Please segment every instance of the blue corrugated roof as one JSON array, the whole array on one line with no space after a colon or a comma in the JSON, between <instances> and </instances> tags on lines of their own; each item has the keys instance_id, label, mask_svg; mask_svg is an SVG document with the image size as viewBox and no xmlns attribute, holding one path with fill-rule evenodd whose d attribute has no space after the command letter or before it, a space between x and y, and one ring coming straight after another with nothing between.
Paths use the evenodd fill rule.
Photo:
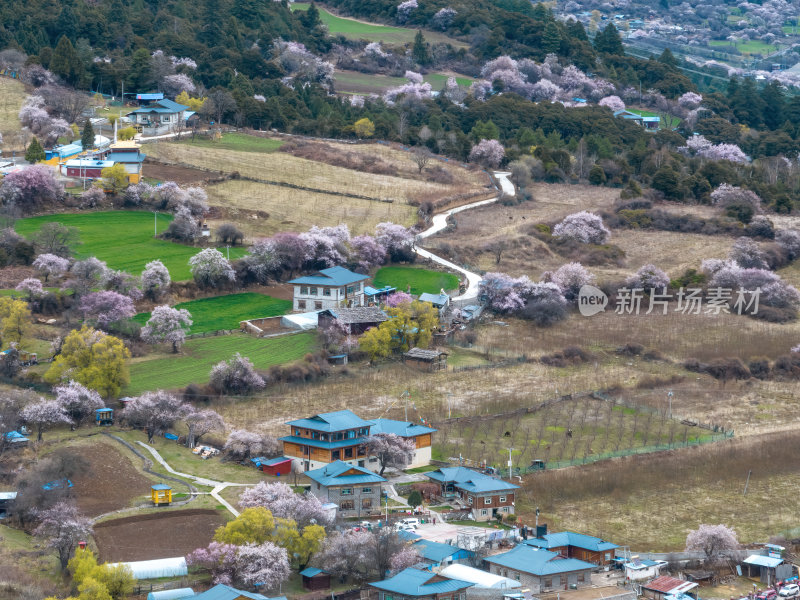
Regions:
<instances>
[{"instance_id":1,"label":"blue corrugated roof","mask_svg":"<svg viewBox=\"0 0 800 600\"><path fill-rule=\"evenodd\" d=\"M412 547L417 550L421 557L432 562L439 564L447 558L462 551L470 555L473 553L447 544L435 542L423 539L413 540Z\"/></svg>"},{"instance_id":2,"label":"blue corrugated roof","mask_svg":"<svg viewBox=\"0 0 800 600\"><path fill-rule=\"evenodd\" d=\"M380 294L387 294L396 291L396 288L387 285L382 288L378 289L371 286L365 285L364 288L364 294L368 296L372 296Z\"/></svg>"},{"instance_id":3,"label":"blue corrugated roof","mask_svg":"<svg viewBox=\"0 0 800 600\"><path fill-rule=\"evenodd\" d=\"M173 589L150 592L147 597L147 600L178 600L185 598L193 597L196 594L192 588L176 588L178 589Z\"/></svg>"},{"instance_id":4,"label":"blue corrugated roof","mask_svg":"<svg viewBox=\"0 0 800 600\"><path fill-rule=\"evenodd\" d=\"M336 461L318 469L310 470L305 473L309 478L323 486L327 487L333 485L358 485L368 483L379 483L387 481L382 477L365 468L348 464L340 460ZM344 474L351 470L355 471L359 474Z\"/></svg>"},{"instance_id":5,"label":"blue corrugated roof","mask_svg":"<svg viewBox=\"0 0 800 600\"><path fill-rule=\"evenodd\" d=\"M616 549L618 546L612 543L595 537L573 532L565 531L564 532L552 533L547 534L540 538L528 539L524 543L528 545L546 549L568 546L573 546L593 551L604 551Z\"/></svg>"},{"instance_id":6,"label":"blue corrugated roof","mask_svg":"<svg viewBox=\"0 0 800 600\"><path fill-rule=\"evenodd\" d=\"M380 418L372 421L372 425L370 431L371 436L378 433L391 433L403 437L410 437L435 432L438 430L411 422L400 421L389 419Z\"/></svg>"},{"instance_id":7,"label":"blue corrugated roof","mask_svg":"<svg viewBox=\"0 0 800 600\"><path fill-rule=\"evenodd\" d=\"M450 299L447 294L439 294L423 293L419 296L419 300L423 302L429 302L436 305L443 305L447 303Z\"/></svg>"},{"instance_id":8,"label":"blue corrugated roof","mask_svg":"<svg viewBox=\"0 0 800 600\"><path fill-rule=\"evenodd\" d=\"M235 600L242 597L254 600L269 600L267 597L261 594L239 590L223 584L219 584L210 589L193 597L191 600Z\"/></svg>"},{"instance_id":9,"label":"blue corrugated roof","mask_svg":"<svg viewBox=\"0 0 800 600\"><path fill-rule=\"evenodd\" d=\"M163 490L171 490L171 486L169 486L165 484L156 484L150 487L152 488L150 489L158 491Z\"/></svg>"},{"instance_id":10,"label":"blue corrugated roof","mask_svg":"<svg viewBox=\"0 0 800 600\"><path fill-rule=\"evenodd\" d=\"M161 100L165 97L163 93L138 93L136 97L138 101L139 100Z\"/></svg>"},{"instance_id":11,"label":"blue corrugated roof","mask_svg":"<svg viewBox=\"0 0 800 600\"><path fill-rule=\"evenodd\" d=\"M772 557L760 555L752 555L743 561L746 564L750 564L759 566L764 567L768 567L773 568L783 563L783 559L776 557Z\"/></svg>"},{"instance_id":12,"label":"blue corrugated roof","mask_svg":"<svg viewBox=\"0 0 800 600\"><path fill-rule=\"evenodd\" d=\"M309 567L298 573L302 576L307 577L313 577L321 573L326 573L321 569L313 567Z\"/></svg>"},{"instance_id":13,"label":"blue corrugated roof","mask_svg":"<svg viewBox=\"0 0 800 600\"><path fill-rule=\"evenodd\" d=\"M105 159L116 162L126 162L130 163L135 162L142 162L146 159L146 155L134 152L112 152L107 155Z\"/></svg>"},{"instance_id":14,"label":"blue corrugated roof","mask_svg":"<svg viewBox=\"0 0 800 600\"><path fill-rule=\"evenodd\" d=\"M288 425L326 432L335 432L371 426L371 422L362 419L349 410L342 410L328 413L321 413L308 418L301 419L287 422Z\"/></svg>"},{"instance_id":15,"label":"blue corrugated roof","mask_svg":"<svg viewBox=\"0 0 800 600\"><path fill-rule=\"evenodd\" d=\"M102 408L94 410L96 413L107 412L113 412L113 409L109 408Z\"/></svg>"},{"instance_id":16,"label":"blue corrugated roof","mask_svg":"<svg viewBox=\"0 0 800 600\"><path fill-rule=\"evenodd\" d=\"M341 266L334 267L323 269L314 274L297 278L287 282L293 284L341 286L361 281L368 279L368 276L355 273Z\"/></svg>"},{"instance_id":17,"label":"blue corrugated roof","mask_svg":"<svg viewBox=\"0 0 800 600\"><path fill-rule=\"evenodd\" d=\"M459 580L451 579L426 571L411 568L407 568L388 579L368 584L379 589L407 596L426 596L453 592L473 586L473 583Z\"/></svg>"},{"instance_id":18,"label":"blue corrugated roof","mask_svg":"<svg viewBox=\"0 0 800 600\"><path fill-rule=\"evenodd\" d=\"M167 99L162 99L157 102L158 106L159 105L174 112L184 111L190 107L180 104L171 100Z\"/></svg>"},{"instance_id":19,"label":"blue corrugated roof","mask_svg":"<svg viewBox=\"0 0 800 600\"><path fill-rule=\"evenodd\" d=\"M561 573L596 568L593 564L573 558L559 558L557 553L539 549L522 544L503 554L487 557L486 561L519 571L539 576L543 576Z\"/></svg>"},{"instance_id":20,"label":"blue corrugated roof","mask_svg":"<svg viewBox=\"0 0 800 600\"><path fill-rule=\"evenodd\" d=\"M435 481L442 483L446 482L452 483L459 488L476 493L520 489L517 485L498 479L489 476L464 467L446 467L425 473L425 476Z\"/></svg>"}]
</instances>

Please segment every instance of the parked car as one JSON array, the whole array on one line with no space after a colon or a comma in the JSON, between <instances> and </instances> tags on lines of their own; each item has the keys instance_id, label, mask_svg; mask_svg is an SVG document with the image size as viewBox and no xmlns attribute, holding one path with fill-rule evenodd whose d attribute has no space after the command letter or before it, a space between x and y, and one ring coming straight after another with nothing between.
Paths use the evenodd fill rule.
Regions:
<instances>
[{"instance_id":1,"label":"parked car","mask_svg":"<svg viewBox=\"0 0 800 600\"><path fill-rule=\"evenodd\" d=\"M420 522L419 519L413 518L406 518L402 520L401 519L400 523L406 526L408 526L414 529L418 528L420 526Z\"/></svg>"},{"instance_id":2,"label":"parked car","mask_svg":"<svg viewBox=\"0 0 800 600\"><path fill-rule=\"evenodd\" d=\"M773 600L777 597L777 593L774 589L769 589L762 592L756 596L756 600Z\"/></svg>"},{"instance_id":3,"label":"parked car","mask_svg":"<svg viewBox=\"0 0 800 600\"><path fill-rule=\"evenodd\" d=\"M797 584L787 584L780 589L779 595L782 597L793 597L800 594L800 586Z\"/></svg>"}]
</instances>

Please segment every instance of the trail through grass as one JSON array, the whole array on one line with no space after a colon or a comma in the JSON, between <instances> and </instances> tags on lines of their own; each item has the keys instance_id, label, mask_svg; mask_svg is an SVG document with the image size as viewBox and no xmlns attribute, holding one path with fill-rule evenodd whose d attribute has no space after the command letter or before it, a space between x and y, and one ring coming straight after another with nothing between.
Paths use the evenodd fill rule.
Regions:
<instances>
[{"instance_id":1,"label":"trail through grass","mask_svg":"<svg viewBox=\"0 0 800 600\"><path fill-rule=\"evenodd\" d=\"M224 330L231 330L238 329L240 321L249 319L275 316L285 314L291 310L291 301L277 299L264 294L249 292L200 299L177 304L174 308L187 310L191 313L193 324L189 333L197 333ZM149 319L151 312L137 314L133 320L143 325Z\"/></svg>"},{"instance_id":2,"label":"trail through grass","mask_svg":"<svg viewBox=\"0 0 800 600\"><path fill-rule=\"evenodd\" d=\"M458 277L450 273L410 267L403 267L392 266L379 269L374 278L374 286L380 288L388 285L396 288L400 291L406 291L409 286L412 294L431 293L439 293L441 289L448 290L457 289L459 282Z\"/></svg>"},{"instance_id":3,"label":"trail through grass","mask_svg":"<svg viewBox=\"0 0 800 600\"><path fill-rule=\"evenodd\" d=\"M62 214L28 218L17 221L15 228L17 232L28 237L40 229L44 223L56 222L79 229L80 243L76 251L76 257L82 259L93 256L106 262L110 268L140 274L149 261L160 259L169 270L173 280L179 281L191 279L188 262L191 257L200 252L201 248L185 246L153 237L155 227L159 234L165 230L172 219L171 215L158 213L154 218L153 213L133 211L108 211L78 214ZM245 248L230 248L230 259L238 258L246 254ZM228 251L222 247L223 254Z\"/></svg>"},{"instance_id":4,"label":"trail through grass","mask_svg":"<svg viewBox=\"0 0 800 600\"><path fill-rule=\"evenodd\" d=\"M303 333L272 338L256 338L248 335L236 333L237 334L192 339L187 341L180 354L151 354L140 360L134 360L130 366L131 382L124 391L124 395L136 395L148 390L163 389L173 389L185 386L191 383L207 383L212 366L220 361L229 359L237 352L249 358L257 369L264 369L274 365L295 361L314 349L316 344L314 333Z\"/></svg>"}]
</instances>

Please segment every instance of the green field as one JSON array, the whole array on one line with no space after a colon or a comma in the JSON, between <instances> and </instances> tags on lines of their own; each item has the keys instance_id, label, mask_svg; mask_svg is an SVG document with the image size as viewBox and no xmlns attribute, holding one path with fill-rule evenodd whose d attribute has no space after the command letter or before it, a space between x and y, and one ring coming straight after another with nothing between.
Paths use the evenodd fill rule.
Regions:
<instances>
[{"instance_id":1,"label":"green field","mask_svg":"<svg viewBox=\"0 0 800 600\"><path fill-rule=\"evenodd\" d=\"M282 315L290 311L292 305L291 301L277 299L264 294L248 292L200 299L177 304L174 308L187 310L191 313L193 324L189 333L197 333L224 330L238 330L240 321L249 319ZM138 313L133 320L143 325L149 318L151 313Z\"/></svg>"},{"instance_id":2,"label":"green field","mask_svg":"<svg viewBox=\"0 0 800 600\"><path fill-rule=\"evenodd\" d=\"M370 74L353 71L336 71L334 76L336 91L342 93L380 93L391 87L396 87L407 83L406 78ZM438 73L432 73L424 76L424 81L429 82L435 91L442 91L449 75ZM467 87L475 80L464 76L457 76L456 80L459 85Z\"/></svg>"},{"instance_id":3,"label":"green field","mask_svg":"<svg viewBox=\"0 0 800 600\"><path fill-rule=\"evenodd\" d=\"M335 16L323 8L318 7L321 21L327 26L331 35L342 35L349 38L390 43L409 43L413 42L416 31L412 29L401 28L361 22L355 20ZM307 10L310 4L295 2L290 5L291 10Z\"/></svg>"},{"instance_id":4,"label":"green field","mask_svg":"<svg viewBox=\"0 0 800 600\"><path fill-rule=\"evenodd\" d=\"M169 270L173 281L187 280L192 278L187 261L201 249L182 245L154 238L154 221L160 234L164 231L172 219L172 215L159 213L155 218L151 212L125 211L110 211L78 214L62 214L28 218L17 221L15 228L22 235L29 236L37 231L44 223L57 222L79 229L80 243L76 251L76 258L82 259L93 256L106 262L110 268L127 271L139 275L147 263L158 258ZM239 258L247 253L244 248L230 248L230 259Z\"/></svg>"},{"instance_id":5,"label":"green field","mask_svg":"<svg viewBox=\"0 0 800 600\"><path fill-rule=\"evenodd\" d=\"M732 43L726 40L713 40L708 42L709 47L719 48L723 50L726 48L734 48L743 54L756 54L767 55L777 51L779 46L765 43L759 40L750 40L746 42L742 42Z\"/></svg>"},{"instance_id":6,"label":"green field","mask_svg":"<svg viewBox=\"0 0 800 600\"><path fill-rule=\"evenodd\" d=\"M179 355L168 353L148 356L130 363L131 384L123 391L124 395L134 396L148 390L163 389L176 389L192 383L206 383L212 366L220 361L229 359L237 352L249 358L257 369L264 369L274 365L292 362L313 351L316 345L315 333L302 333L271 338L257 338L244 334L237 334L192 339L186 342Z\"/></svg>"},{"instance_id":7,"label":"green field","mask_svg":"<svg viewBox=\"0 0 800 600\"><path fill-rule=\"evenodd\" d=\"M410 285L411 293L417 295L425 292L436 294L442 289L447 290L453 290L458 288L459 281L458 277L450 273L411 267L400 267L393 266L380 268L374 278L373 286L380 288L389 285L400 291L406 291Z\"/></svg>"},{"instance_id":8,"label":"green field","mask_svg":"<svg viewBox=\"0 0 800 600\"><path fill-rule=\"evenodd\" d=\"M197 137L193 142L189 139L181 140L179 144L195 147L203 147L214 148L222 150L232 150L246 152L268 153L277 151L283 145L284 141L268 138L264 138L238 133L224 133L218 141L207 137Z\"/></svg>"}]
</instances>

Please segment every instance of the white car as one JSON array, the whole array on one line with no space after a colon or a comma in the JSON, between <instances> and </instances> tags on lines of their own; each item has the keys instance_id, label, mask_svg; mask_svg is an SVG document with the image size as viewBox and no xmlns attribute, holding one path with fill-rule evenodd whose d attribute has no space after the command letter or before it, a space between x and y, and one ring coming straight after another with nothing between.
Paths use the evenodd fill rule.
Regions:
<instances>
[{"instance_id":1,"label":"white car","mask_svg":"<svg viewBox=\"0 0 800 600\"><path fill-rule=\"evenodd\" d=\"M779 596L784 597L793 597L800 594L800 586L797 584L788 584L783 586L779 592Z\"/></svg>"}]
</instances>

